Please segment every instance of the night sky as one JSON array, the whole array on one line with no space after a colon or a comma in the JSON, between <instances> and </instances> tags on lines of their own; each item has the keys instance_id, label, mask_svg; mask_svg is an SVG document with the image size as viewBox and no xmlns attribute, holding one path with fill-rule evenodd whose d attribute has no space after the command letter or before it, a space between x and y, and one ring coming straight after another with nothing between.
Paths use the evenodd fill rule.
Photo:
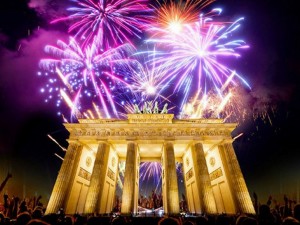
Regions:
<instances>
[{"instance_id":1,"label":"night sky","mask_svg":"<svg viewBox=\"0 0 300 225\"><path fill-rule=\"evenodd\" d=\"M300 178L300 153L298 129L300 125L300 98L299 94L300 58L300 14L297 10L295 1L289 0L280 0L276 1L266 0L216 0L209 8L219 7L223 8L222 18L232 20L242 16L245 17L239 34L246 42L251 47L242 53L242 57L234 63L234 68L248 80L257 99L266 98L273 107L268 113L270 119L248 120L240 123L233 135L244 134L233 143L250 193L256 192L260 202L265 203L269 195L273 196L279 201L283 202L283 194L287 194L292 199L299 200ZM67 146L65 139L69 136L63 126L61 117L57 116L55 106L45 103L39 91L42 81L37 77L38 63L41 58L45 56L43 49L46 44L55 44L57 39L64 39L68 36L66 27L62 24L50 25L49 22L57 16L66 13L65 9L68 4L68 0L33 0L29 1L15 0L2 0L0 4L0 120L0 182L4 179L8 171L14 176L8 183L4 191L11 195L25 196L42 195L45 201L49 197L62 161L54 153L63 156L64 152L51 140L47 137L47 133L53 137L63 146Z\"/></svg>"}]
</instances>

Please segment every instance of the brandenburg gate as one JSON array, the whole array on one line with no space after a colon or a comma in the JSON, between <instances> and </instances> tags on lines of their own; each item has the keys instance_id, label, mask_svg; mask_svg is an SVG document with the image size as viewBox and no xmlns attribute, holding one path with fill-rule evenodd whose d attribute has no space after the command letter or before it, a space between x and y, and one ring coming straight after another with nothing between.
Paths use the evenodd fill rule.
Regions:
<instances>
[{"instance_id":1,"label":"brandenburg gate","mask_svg":"<svg viewBox=\"0 0 300 225\"><path fill-rule=\"evenodd\" d=\"M226 123L221 119L174 119L174 114L162 113L137 113L133 114L127 114L127 120L113 119L79 119L79 123L69 123L63 124L70 133L68 141L69 145L60 169L45 214L56 213L62 206L67 214L80 213L110 213L113 207L117 181L118 167L119 161L125 161L125 168L121 210L121 214L138 213L139 169L140 162L151 161L158 161L162 163L162 189L164 214L180 214L178 185L175 164L179 162L183 163L184 182L189 212L213 214L224 213L246 213L255 214L254 208L232 144L231 132L235 129L237 124L233 123Z\"/></svg>"}]
</instances>

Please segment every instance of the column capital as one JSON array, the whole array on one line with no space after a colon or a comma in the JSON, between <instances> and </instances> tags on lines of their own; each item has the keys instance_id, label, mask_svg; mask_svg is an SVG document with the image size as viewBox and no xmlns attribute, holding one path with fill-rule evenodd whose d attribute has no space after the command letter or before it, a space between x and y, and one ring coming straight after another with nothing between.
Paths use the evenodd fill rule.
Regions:
<instances>
[{"instance_id":1,"label":"column capital","mask_svg":"<svg viewBox=\"0 0 300 225\"><path fill-rule=\"evenodd\" d=\"M193 142L194 146L196 144L203 144L204 140L202 139L194 139Z\"/></svg>"},{"instance_id":2,"label":"column capital","mask_svg":"<svg viewBox=\"0 0 300 225\"><path fill-rule=\"evenodd\" d=\"M220 144L232 144L234 141L234 139L224 139L224 141Z\"/></svg>"},{"instance_id":3,"label":"column capital","mask_svg":"<svg viewBox=\"0 0 300 225\"><path fill-rule=\"evenodd\" d=\"M128 143L133 142L133 143L137 143L137 139L135 138L126 138L126 142Z\"/></svg>"},{"instance_id":4,"label":"column capital","mask_svg":"<svg viewBox=\"0 0 300 225\"><path fill-rule=\"evenodd\" d=\"M79 141L78 139L67 139L66 141L70 144L75 144L82 145Z\"/></svg>"},{"instance_id":5,"label":"column capital","mask_svg":"<svg viewBox=\"0 0 300 225\"><path fill-rule=\"evenodd\" d=\"M106 139L96 139L97 144L103 143L108 144L108 140Z\"/></svg>"},{"instance_id":6,"label":"column capital","mask_svg":"<svg viewBox=\"0 0 300 225\"><path fill-rule=\"evenodd\" d=\"M169 143L174 143L175 142L175 138L165 138L164 140L164 144Z\"/></svg>"}]
</instances>

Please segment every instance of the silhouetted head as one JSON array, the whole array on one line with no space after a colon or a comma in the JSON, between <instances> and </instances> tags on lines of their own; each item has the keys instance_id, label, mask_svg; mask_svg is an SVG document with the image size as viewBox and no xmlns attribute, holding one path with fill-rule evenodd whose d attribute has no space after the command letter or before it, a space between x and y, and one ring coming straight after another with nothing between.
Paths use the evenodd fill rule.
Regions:
<instances>
[{"instance_id":1,"label":"silhouetted head","mask_svg":"<svg viewBox=\"0 0 300 225\"><path fill-rule=\"evenodd\" d=\"M158 225L179 225L179 221L177 219L169 217L164 217L166 218L162 218L158 223Z\"/></svg>"},{"instance_id":2,"label":"silhouetted head","mask_svg":"<svg viewBox=\"0 0 300 225\"><path fill-rule=\"evenodd\" d=\"M41 219L43 216L43 212L42 208L38 207L36 207L32 213L32 218L35 219Z\"/></svg>"},{"instance_id":3,"label":"silhouetted head","mask_svg":"<svg viewBox=\"0 0 300 225\"><path fill-rule=\"evenodd\" d=\"M273 225L276 221L276 219L274 215L272 214L269 206L264 204L259 207L258 222L261 225L271 225L271 224Z\"/></svg>"},{"instance_id":4,"label":"silhouetted head","mask_svg":"<svg viewBox=\"0 0 300 225\"><path fill-rule=\"evenodd\" d=\"M249 217L245 217L247 218L243 219L239 225L257 225L258 223L258 222L255 218Z\"/></svg>"},{"instance_id":5,"label":"silhouetted head","mask_svg":"<svg viewBox=\"0 0 300 225\"><path fill-rule=\"evenodd\" d=\"M195 222L196 222L196 225L207 225L208 223L208 219L206 217L202 216L200 217L198 217Z\"/></svg>"},{"instance_id":6,"label":"silhouetted head","mask_svg":"<svg viewBox=\"0 0 300 225\"><path fill-rule=\"evenodd\" d=\"M184 225L195 225L192 221L186 220L188 221L184 221L183 224Z\"/></svg>"},{"instance_id":7,"label":"silhouetted head","mask_svg":"<svg viewBox=\"0 0 300 225\"><path fill-rule=\"evenodd\" d=\"M99 217L97 217L91 216L93 217L89 217L87 221L87 225L97 225L101 224L101 221Z\"/></svg>"},{"instance_id":8,"label":"silhouetted head","mask_svg":"<svg viewBox=\"0 0 300 225\"><path fill-rule=\"evenodd\" d=\"M5 217L1 211L0 214L0 224L3 222Z\"/></svg>"},{"instance_id":9,"label":"silhouetted head","mask_svg":"<svg viewBox=\"0 0 300 225\"><path fill-rule=\"evenodd\" d=\"M236 225L242 225L244 220L247 218L247 215L241 214L243 215L238 216L238 218L236 220Z\"/></svg>"},{"instance_id":10,"label":"silhouetted head","mask_svg":"<svg viewBox=\"0 0 300 225\"><path fill-rule=\"evenodd\" d=\"M294 218L296 218L299 222L300 220L300 204L296 204L294 208Z\"/></svg>"},{"instance_id":11,"label":"silhouetted head","mask_svg":"<svg viewBox=\"0 0 300 225\"><path fill-rule=\"evenodd\" d=\"M268 205L264 204L260 206L259 209L259 215L264 216L266 216L270 214L271 213L270 208Z\"/></svg>"},{"instance_id":12,"label":"silhouetted head","mask_svg":"<svg viewBox=\"0 0 300 225\"><path fill-rule=\"evenodd\" d=\"M26 224L29 225L50 225L50 224L40 219L32 219Z\"/></svg>"},{"instance_id":13,"label":"silhouetted head","mask_svg":"<svg viewBox=\"0 0 300 225\"><path fill-rule=\"evenodd\" d=\"M86 223L87 221L87 217L79 215L76 215L75 222L74 220L74 225L82 225Z\"/></svg>"},{"instance_id":14,"label":"silhouetted head","mask_svg":"<svg viewBox=\"0 0 300 225\"><path fill-rule=\"evenodd\" d=\"M24 212L20 213L17 217L16 221L16 225L25 225L32 219L31 215L27 212Z\"/></svg>"},{"instance_id":15,"label":"silhouetted head","mask_svg":"<svg viewBox=\"0 0 300 225\"><path fill-rule=\"evenodd\" d=\"M289 216L289 217L284 218L282 224L283 225L300 225L300 222L296 219L292 217Z\"/></svg>"},{"instance_id":16,"label":"silhouetted head","mask_svg":"<svg viewBox=\"0 0 300 225\"><path fill-rule=\"evenodd\" d=\"M222 215L218 215L216 219L216 224L221 225L232 225L233 223L233 218L232 218L229 216L225 214L220 214Z\"/></svg>"},{"instance_id":17,"label":"silhouetted head","mask_svg":"<svg viewBox=\"0 0 300 225\"><path fill-rule=\"evenodd\" d=\"M68 225L73 225L74 223L74 221L72 217L70 216L66 216L65 219L65 224Z\"/></svg>"},{"instance_id":18,"label":"silhouetted head","mask_svg":"<svg viewBox=\"0 0 300 225\"><path fill-rule=\"evenodd\" d=\"M117 217L113 219L111 224L114 225L126 225L127 223L124 217Z\"/></svg>"},{"instance_id":19,"label":"silhouetted head","mask_svg":"<svg viewBox=\"0 0 300 225\"><path fill-rule=\"evenodd\" d=\"M50 213L52 214L47 214L42 217L42 220L46 222L47 223L52 224L52 225L57 223L58 217L59 216L55 213Z\"/></svg>"}]
</instances>

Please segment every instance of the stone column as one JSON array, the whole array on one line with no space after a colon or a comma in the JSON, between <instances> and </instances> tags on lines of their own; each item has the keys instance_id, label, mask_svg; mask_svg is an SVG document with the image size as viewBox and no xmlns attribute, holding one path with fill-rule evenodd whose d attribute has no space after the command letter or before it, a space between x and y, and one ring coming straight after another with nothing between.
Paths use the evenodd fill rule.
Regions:
<instances>
[{"instance_id":1,"label":"stone column","mask_svg":"<svg viewBox=\"0 0 300 225\"><path fill-rule=\"evenodd\" d=\"M198 141L192 148L193 166L194 164L195 177L198 188L198 191L200 200L200 204L202 209L202 213L207 213L212 214L217 213L217 209L214 197L209 174L205 156L202 143Z\"/></svg>"},{"instance_id":2,"label":"stone column","mask_svg":"<svg viewBox=\"0 0 300 225\"><path fill-rule=\"evenodd\" d=\"M235 153L233 147L231 143L226 143L218 147L222 150L221 151L224 155L228 167L231 184L233 190L233 194L235 198L238 210L239 209L240 213L244 213L255 214L255 210L250 196L242 173Z\"/></svg>"},{"instance_id":3,"label":"stone column","mask_svg":"<svg viewBox=\"0 0 300 225\"><path fill-rule=\"evenodd\" d=\"M164 144L163 153L164 180L165 185L165 189L163 194L165 197L164 196L165 201L163 202L164 206L164 209L165 213L172 214L179 214L180 210L179 203L179 193L178 188L177 177L175 159L174 147L172 142L170 141L169 141Z\"/></svg>"},{"instance_id":4,"label":"stone column","mask_svg":"<svg viewBox=\"0 0 300 225\"><path fill-rule=\"evenodd\" d=\"M75 171L73 170L77 170L77 166L76 169L74 165L77 157L78 159L80 156L81 151L77 151L82 149L82 146L80 145L75 141L69 141L69 145L67 150L57 178L50 198L47 207L45 214L56 213L57 213L60 207L65 208L65 204L67 199L68 194L69 186L71 186L71 181L72 175Z\"/></svg>"},{"instance_id":5,"label":"stone column","mask_svg":"<svg viewBox=\"0 0 300 225\"><path fill-rule=\"evenodd\" d=\"M125 167L124 180L122 199L121 212L122 214L135 213L137 212L135 201L137 201L136 197L136 193L138 190L137 186L136 188L136 183L138 183L138 172L137 174L138 164L137 166L138 156L137 143L130 141L127 145L127 151Z\"/></svg>"},{"instance_id":6,"label":"stone column","mask_svg":"<svg viewBox=\"0 0 300 225\"><path fill-rule=\"evenodd\" d=\"M86 213L93 213L98 212L99 208L99 204L101 201L102 196L101 195L101 191L103 190L104 182L105 180L107 167L109 154L109 146L104 142L100 142L98 146L92 174L91 176L90 185L88 189L84 211Z\"/></svg>"}]
</instances>

